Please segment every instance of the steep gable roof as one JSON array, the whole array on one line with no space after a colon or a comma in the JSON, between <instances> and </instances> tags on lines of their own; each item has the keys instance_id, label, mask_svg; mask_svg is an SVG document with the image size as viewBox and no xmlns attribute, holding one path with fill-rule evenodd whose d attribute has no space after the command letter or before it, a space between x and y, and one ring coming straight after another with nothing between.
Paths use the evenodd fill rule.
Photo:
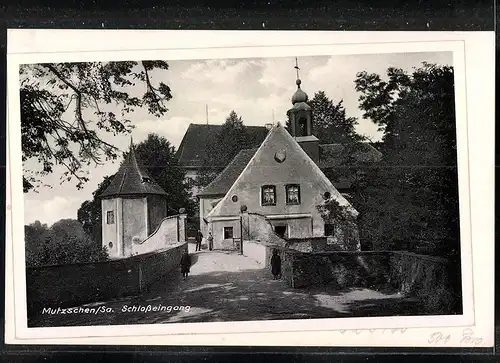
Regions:
<instances>
[{"instance_id":1,"label":"steep gable roof","mask_svg":"<svg viewBox=\"0 0 500 363\"><path fill-rule=\"evenodd\" d=\"M198 196L207 196L224 195L230 188L234 182L241 173L257 150L257 148L252 149L245 149L240 151L234 158L218 176L207 186L203 190Z\"/></svg>"},{"instance_id":2,"label":"steep gable roof","mask_svg":"<svg viewBox=\"0 0 500 363\"><path fill-rule=\"evenodd\" d=\"M286 173L292 172L296 174L295 178L305 179L317 185L322 192L327 191L330 193L332 199L336 200L341 206L345 206L353 216L357 216L358 212L351 205L334 186L317 165L285 129L278 122L271 130L265 139L219 203L210 212L207 216L207 219L217 216L228 214L229 211L237 213L235 209L235 203L231 203L230 197L239 189L245 189L249 186L255 184L257 174L262 180L277 175L275 168L286 168ZM283 147L287 156L282 166L276 166L268 163L279 149ZM255 173L255 169L260 169L260 173Z\"/></svg>"},{"instance_id":3,"label":"steep gable roof","mask_svg":"<svg viewBox=\"0 0 500 363\"><path fill-rule=\"evenodd\" d=\"M320 145L321 151L318 166L322 169L326 169L343 165L353 165L353 163L376 162L380 160L383 155L369 143L336 143L334 144L326 144ZM220 174L207 186L197 196L220 196L225 195L236 180L257 150L259 148L241 150ZM341 190L350 188L350 183L347 179L333 183L336 188Z\"/></svg>"},{"instance_id":4,"label":"steep gable roof","mask_svg":"<svg viewBox=\"0 0 500 363\"><path fill-rule=\"evenodd\" d=\"M99 196L101 198L116 196L151 195L168 195L150 176L147 171L137 160L132 142L131 144L130 150L127 157L123 162L110 184Z\"/></svg>"},{"instance_id":5,"label":"steep gable roof","mask_svg":"<svg viewBox=\"0 0 500 363\"><path fill-rule=\"evenodd\" d=\"M196 167L211 166L224 167L227 165L223 163L211 165L205 165L206 161L205 157L210 153L210 147L219 141L218 137L224 125L190 124L180 144L176 155L179 161L180 165L187 167ZM245 126L249 143L253 147L258 147L267 135L268 131L265 126Z\"/></svg>"}]
</instances>

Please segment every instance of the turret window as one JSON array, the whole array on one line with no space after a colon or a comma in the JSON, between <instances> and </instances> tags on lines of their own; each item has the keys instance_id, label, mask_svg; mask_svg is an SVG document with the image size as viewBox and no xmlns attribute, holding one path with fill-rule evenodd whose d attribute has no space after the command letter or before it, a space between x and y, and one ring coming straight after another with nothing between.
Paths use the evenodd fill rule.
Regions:
<instances>
[{"instance_id":1,"label":"turret window","mask_svg":"<svg viewBox=\"0 0 500 363\"><path fill-rule=\"evenodd\" d=\"M261 196L261 204L264 206L272 206L276 205L276 187L273 185L266 185L262 187Z\"/></svg>"},{"instance_id":2,"label":"turret window","mask_svg":"<svg viewBox=\"0 0 500 363\"><path fill-rule=\"evenodd\" d=\"M285 190L286 188L286 203L289 204L300 204L300 186L297 184L288 184L290 185L286 185Z\"/></svg>"},{"instance_id":3,"label":"turret window","mask_svg":"<svg viewBox=\"0 0 500 363\"><path fill-rule=\"evenodd\" d=\"M299 134L298 136L307 136L307 120L305 117L301 117L298 122Z\"/></svg>"},{"instance_id":4,"label":"turret window","mask_svg":"<svg viewBox=\"0 0 500 363\"><path fill-rule=\"evenodd\" d=\"M112 224L116 223L114 221L114 211L107 211L106 218L106 223L108 224Z\"/></svg>"}]
</instances>

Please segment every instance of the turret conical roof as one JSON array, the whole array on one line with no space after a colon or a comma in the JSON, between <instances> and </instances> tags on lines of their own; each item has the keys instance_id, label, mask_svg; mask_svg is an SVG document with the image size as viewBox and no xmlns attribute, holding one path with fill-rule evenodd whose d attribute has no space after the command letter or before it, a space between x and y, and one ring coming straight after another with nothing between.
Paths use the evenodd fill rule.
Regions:
<instances>
[{"instance_id":1,"label":"turret conical roof","mask_svg":"<svg viewBox=\"0 0 500 363\"><path fill-rule=\"evenodd\" d=\"M117 196L129 196L152 195L168 195L151 177L146 170L137 160L132 140L131 141L130 149L126 159L124 160L115 176L108 187L104 192L99 195L100 198L107 198Z\"/></svg>"}]
</instances>

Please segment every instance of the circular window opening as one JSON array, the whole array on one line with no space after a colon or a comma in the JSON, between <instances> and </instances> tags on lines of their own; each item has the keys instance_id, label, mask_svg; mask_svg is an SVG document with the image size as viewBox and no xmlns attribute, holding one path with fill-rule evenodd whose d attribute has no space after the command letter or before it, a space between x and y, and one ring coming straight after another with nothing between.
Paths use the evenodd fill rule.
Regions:
<instances>
[{"instance_id":1,"label":"circular window opening","mask_svg":"<svg viewBox=\"0 0 500 363\"><path fill-rule=\"evenodd\" d=\"M233 195L231 199L232 199L233 202L237 202L238 201L238 197L235 195Z\"/></svg>"},{"instance_id":2,"label":"circular window opening","mask_svg":"<svg viewBox=\"0 0 500 363\"><path fill-rule=\"evenodd\" d=\"M113 247L113 243L111 242L110 241L108 245L110 249L111 248Z\"/></svg>"},{"instance_id":3,"label":"circular window opening","mask_svg":"<svg viewBox=\"0 0 500 363\"><path fill-rule=\"evenodd\" d=\"M329 192L325 192L323 196L325 200L330 198L331 197L331 193Z\"/></svg>"}]
</instances>

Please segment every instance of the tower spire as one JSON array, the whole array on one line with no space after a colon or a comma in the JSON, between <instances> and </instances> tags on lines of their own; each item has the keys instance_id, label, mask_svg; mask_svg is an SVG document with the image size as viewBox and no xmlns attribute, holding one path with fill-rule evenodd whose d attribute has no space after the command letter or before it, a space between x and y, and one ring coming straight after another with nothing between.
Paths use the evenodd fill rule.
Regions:
<instances>
[{"instance_id":1,"label":"tower spire","mask_svg":"<svg viewBox=\"0 0 500 363\"><path fill-rule=\"evenodd\" d=\"M296 63L294 68L296 69L297 81L299 81L300 80L299 75L299 71L300 69L298 65L298 59L299 58L295 57L295 63ZM298 83L297 83L299 87L300 89L300 84Z\"/></svg>"},{"instance_id":2,"label":"tower spire","mask_svg":"<svg viewBox=\"0 0 500 363\"><path fill-rule=\"evenodd\" d=\"M130 141L130 149L132 150L134 146L133 142L133 138L131 134Z\"/></svg>"}]
</instances>

